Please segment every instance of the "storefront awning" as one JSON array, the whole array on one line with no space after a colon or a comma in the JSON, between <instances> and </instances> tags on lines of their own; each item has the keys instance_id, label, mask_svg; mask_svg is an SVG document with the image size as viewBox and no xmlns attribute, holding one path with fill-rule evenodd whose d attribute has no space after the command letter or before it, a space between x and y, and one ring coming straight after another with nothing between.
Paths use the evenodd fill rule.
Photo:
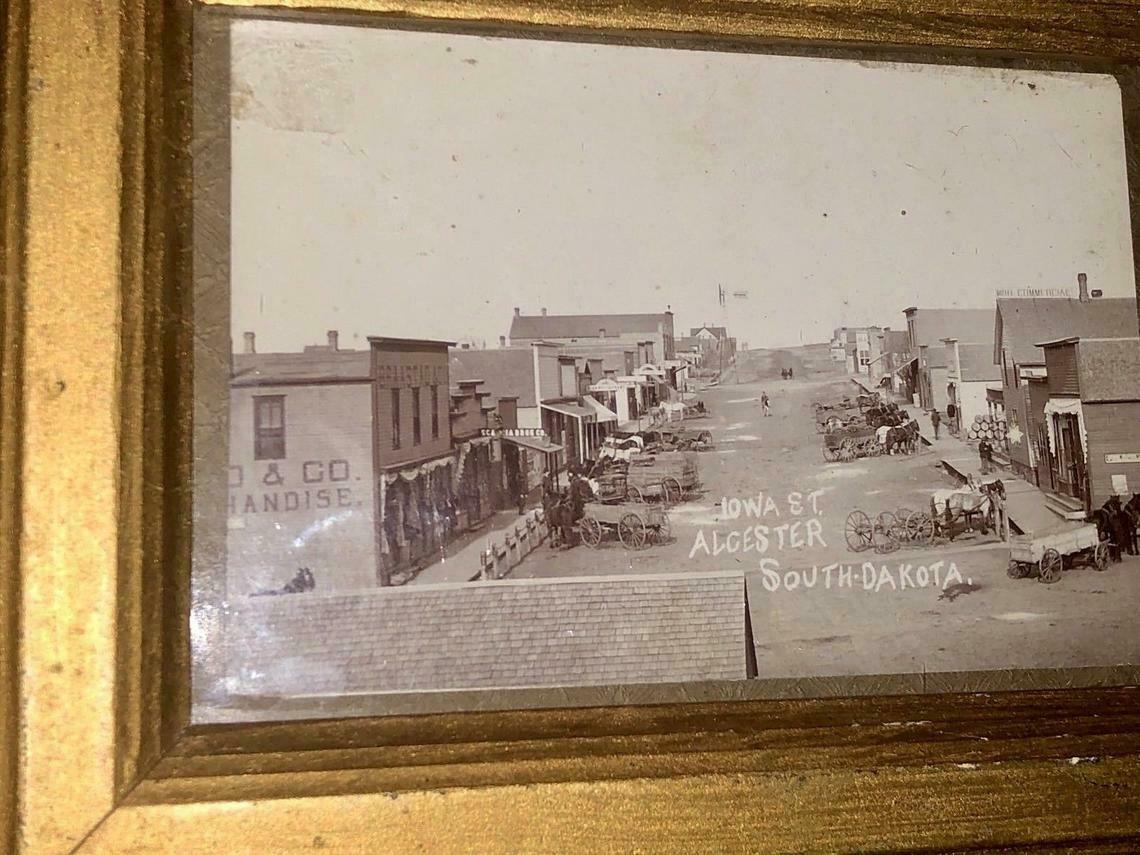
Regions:
<instances>
[{"instance_id":1,"label":"storefront awning","mask_svg":"<svg viewBox=\"0 0 1140 855\"><path fill-rule=\"evenodd\" d=\"M624 387L612 379L606 378L588 387L591 392L615 392Z\"/></svg>"},{"instance_id":2,"label":"storefront awning","mask_svg":"<svg viewBox=\"0 0 1140 855\"><path fill-rule=\"evenodd\" d=\"M552 443L547 438L539 436L511 435L503 435L502 440L529 450L547 453L558 453L564 451L563 446Z\"/></svg>"},{"instance_id":3,"label":"storefront awning","mask_svg":"<svg viewBox=\"0 0 1140 855\"><path fill-rule=\"evenodd\" d=\"M593 411L596 417L598 423L618 422L618 415L589 395L582 399L587 407Z\"/></svg>"},{"instance_id":4,"label":"storefront awning","mask_svg":"<svg viewBox=\"0 0 1140 855\"><path fill-rule=\"evenodd\" d=\"M544 403L540 405L546 409L579 419L591 419L594 415L593 411L577 404L563 403Z\"/></svg>"}]
</instances>

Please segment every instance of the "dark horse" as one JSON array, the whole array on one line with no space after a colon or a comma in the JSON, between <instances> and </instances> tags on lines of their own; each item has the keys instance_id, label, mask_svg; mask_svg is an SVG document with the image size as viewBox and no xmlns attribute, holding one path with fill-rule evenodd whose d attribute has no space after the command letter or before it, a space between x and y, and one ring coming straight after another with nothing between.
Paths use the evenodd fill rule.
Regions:
<instances>
[{"instance_id":1,"label":"dark horse","mask_svg":"<svg viewBox=\"0 0 1140 855\"><path fill-rule=\"evenodd\" d=\"M1127 505L1123 505L1117 496L1110 497L1100 508L1093 512L1092 517L1097 527L1100 539L1108 542L1110 557L1115 561L1120 561L1123 553L1137 555L1137 516L1140 511L1140 494L1134 494Z\"/></svg>"},{"instance_id":2,"label":"dark horse","mask_svg":"<svg viewBox=\"0 0 1140 855\"><path fill-rule=\"evenodd\" d=\"M575 510L570 496L565 493L556 493L552 492L544 495L543 501L544 511L551 540L550 545L552 549L571 546L573 542L573 533L575 521Z\"/></svg>"},{"instance_id":3,"label":"dark horse","mask_svg":"<svg viewBox=\"0 0 1140 855\"><path fill-rule=\"evenodd\" d=\"M886 454L892 454L896 452L910 454L914 453L917 444L918 430L917 423L912 420L909 424L889 428L886 438Z\"/></svg>"}]
</instances>

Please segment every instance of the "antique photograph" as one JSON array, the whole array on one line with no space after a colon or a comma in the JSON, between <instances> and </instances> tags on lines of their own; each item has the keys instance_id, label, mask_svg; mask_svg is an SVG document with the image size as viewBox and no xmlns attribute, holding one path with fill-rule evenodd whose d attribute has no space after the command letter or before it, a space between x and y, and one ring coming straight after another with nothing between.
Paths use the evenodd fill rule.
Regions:
<instances>
[{"instance_id":1,"label":"antique photograph","mask_svg":"<svg viewBox=\"0 0 1140 855\"><path fill-rule=\"evenodd\" d=\"M195 717L202 721L375 713L397 708L479 708L481 694L543 689L527 705L589 702L591 687L631 687L629 699L665 698L654 688L827 679L837 695L850 677L1063 670L1126 675L1139 663L1140 341L1120 87L1110 75L565 42L233 18L194 73L208 150L195 215L225 219L200 246L221 272L194 308L201 319L195 375L195 585L209 592L195 603Z\"/></svg>"}]
</instances>

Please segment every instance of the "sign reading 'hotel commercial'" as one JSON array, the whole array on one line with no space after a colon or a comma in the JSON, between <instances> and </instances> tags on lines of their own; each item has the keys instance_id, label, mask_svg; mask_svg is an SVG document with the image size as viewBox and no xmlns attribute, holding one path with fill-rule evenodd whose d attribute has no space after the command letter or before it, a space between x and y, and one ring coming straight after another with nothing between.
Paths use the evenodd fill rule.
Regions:
<instances>
[{"instance_id":1,"label":"sign reading 'hotel commercial'","mask_svg":"<svg viewBox=\"0 0 1140 855\"><path fill-rule=\"evenodd\" d=\"M448 366L427 364L411 365L385 364L377 367L377 383L382 387L412 387L436 385L445 385L448 381Z\"/></svg>"},{"instance_id":2,"label":"sign reading 'hotel commercial'","mask_svg":"<svg viewBox=\"0 0 1140 855\"><path fill-rule=\"evenodd\" d=\"M1072 294L1067 289L1045 288L1021 288L1019 289L996 289L995 296L999 298L1007 298L1011 297L1024 298L1072 298Z\"/></svg>"}]
</instances>

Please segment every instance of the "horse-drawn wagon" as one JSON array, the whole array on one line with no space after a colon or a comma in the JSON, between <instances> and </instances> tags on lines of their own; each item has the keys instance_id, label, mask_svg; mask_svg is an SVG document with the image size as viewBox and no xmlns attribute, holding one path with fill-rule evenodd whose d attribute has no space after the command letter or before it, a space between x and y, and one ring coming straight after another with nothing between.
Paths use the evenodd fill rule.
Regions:
<instances>
[{"instance_id":1,"label":"horse-drawn wagon","mask_svg":"<svg viewBox=\"0 0 1140 855\"><path fill-rule=\"evenodd\" d=\"M662 543L670 538L670 525L667 511L662 507L631 503L609 504L598 502L588 502L584 507L584 514L578 522L578 531L582 541L587 547L598 548L607 534L615 535L625 549L641 549L653 543Z\"/></svg>"},{"instance_id":2,"label":"horse-drawn wagon","mask_svg":"<svg viewBox=\"0 0 1140 855\"><path fill-rule=\"evenodd\" d=\"M830 462L846 462L863 457L876 456L882 453L883 448L876 436L875 429L865 424L859 424L835 430L831 430L824 434L822 450L824 459Z\"/></svg>"},{"instance_id":3,"label":"horse-drawn wagon","mask_svg":"<svg viewBox=\"0 0 1140 855\"><path fill-rule=\"evenodd\" d=\"M629 493L644 501L659 500L669 505L689 498L700 486L698 465L695 453L678 451L632 456L626 474L626 488Z\"/></svg>"},{"instance_id":4,"label":"horse-drawn wagon","mask_svg":"<svg viewBox=\"0 0 1140 855\"><path fill-rule=\"evenodd\" d=\"M1028 535L1013 535L1010 540L1010 558L1007 570L1009 577L1017 579L1036 576L1040 582L1050 584L1059 581L1063 570L1078 562L1091 566L1100 572L1107 568L1109 560L1109 546L1107 541L1101 540L1095 523L1038 536Z\"/></svg>"},{"instance_id":5,"label":"horse-drawn wagon","mask_svg":"<svg viewBox=\"0 0 1140 855\"><path fill-rule=\"evenodd\" d=\"M1004 499L1004 485L997 479L986 484L972 485L956 490L944 490L936 492L930 501L929 510L914 510L907 508L884 511L873 518L861 509L854 509L846 519L844 529L845 540L851 551L860 552L873 548L878 553L893 552L901 546L922 546L932 544L935 540L950 541L961 534L978 530L984 535L992 528L996 530L998 503Z\"/></svg>"}]
</instances>

